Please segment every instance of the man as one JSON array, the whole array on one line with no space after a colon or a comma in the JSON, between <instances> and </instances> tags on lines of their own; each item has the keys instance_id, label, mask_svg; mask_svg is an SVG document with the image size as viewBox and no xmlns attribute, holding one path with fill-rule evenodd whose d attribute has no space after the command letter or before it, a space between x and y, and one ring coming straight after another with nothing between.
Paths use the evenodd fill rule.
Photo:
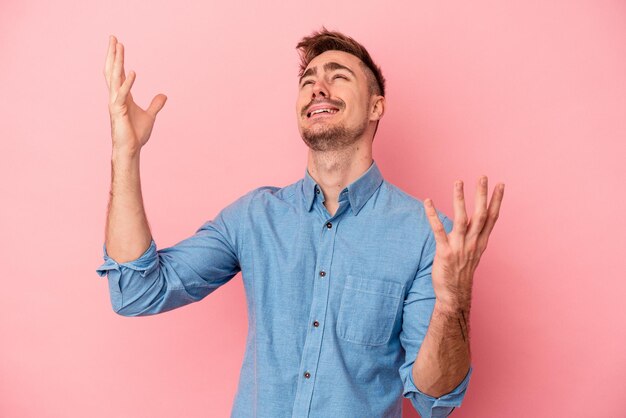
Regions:
<instances>
[{"instance_id":1,"label":"man","mask_svg":"<svg viewBox=\"0 0 626 418\"><path fill-rule=\"evenodd\" d=\"M462 401L470 378L469 315L473 274L497 218L503 194L503 184L497 185L488 206L487 177L481 177L477 188L475 213L467 220L462 181L454 185L454 223L435 209L430 198L423 203L384 180L372 156L372 141L385 109L384 78L365 48L348 36L322 28L297 44L302 57L296 112L300 134L309 148L305 178L283 188L267 186L251 190L202 225L195 234L171 247L157 250L144 213L139 176L139 155L167 98L158 94L145 112L134 103L130 91L136 75L132 72L125 78L122 45L111 36L105 69L109 91L113 147L111 196L105 234L104 263L96 272L107 276L113 309L122 316L150 315L164 312L204 298L241 271L247 299L249 331L232 417L401 417L403 394L423 417L446 416Z\"/></svg>"}]
</instances>

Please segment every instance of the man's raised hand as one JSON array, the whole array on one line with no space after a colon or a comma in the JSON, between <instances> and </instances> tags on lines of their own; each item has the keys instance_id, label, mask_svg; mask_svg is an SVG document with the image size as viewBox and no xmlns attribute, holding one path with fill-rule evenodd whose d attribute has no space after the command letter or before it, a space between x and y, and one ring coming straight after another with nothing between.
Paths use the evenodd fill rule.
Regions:
<instances>
[{"instance_id":1,"label":"man's raised hand","mask_svg":"<svg viewBox=\"0 0 626 418\"><path fill-rule=\"evenodd\" d=\"M459 180L455 183L454 192L454 225L452 230L448 235L437 214L431 199L425 199L425 210L436 241L436 250L432 270L432 281L437 301L444 310L455 311L469 311L471 300L471 294L474 272L487 245L490 234L498 218L504 191L504 184L500 183L496 185L488 206L488 184L486 175L479 178L475 200L475 209L471 219L467 218L463 188L463 182Z\"/></svg>"},{"instance_id":2,"label":"man's raised hand","mask_svg":"<svg viewBox=\"0 0 626 418\"><path fill-rule=\"evenodd\" d=\"M149 107L145 110L141 109L133 100L130 90L134 82L136 75L134 71L130 71L127 78L124 69L124 47L114 36L110 36L104 71L106 83L109 90L109 110L111 121L111 133L114 150L126 152L133 154L138 153L143 145L148 141L152 131L157 113L162 109L167 99L164 94L159 94L154 97Z\"/></svg>"}]
</instances>

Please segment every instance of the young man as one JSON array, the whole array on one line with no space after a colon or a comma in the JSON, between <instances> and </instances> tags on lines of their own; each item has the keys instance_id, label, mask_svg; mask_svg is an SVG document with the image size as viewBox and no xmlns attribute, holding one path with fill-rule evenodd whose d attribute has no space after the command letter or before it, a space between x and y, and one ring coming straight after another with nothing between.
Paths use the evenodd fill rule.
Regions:
<instances>
[{"instance_id":1,"label":"young man","mask_svg":"<svg viewBox=\"0 0 626 418\"><path fill-rule=\"evenodd\" d=\"M503 184L497 185L488 206L487 177L481 177L477 188L475 213L467 220L462 182L456 182L454 192L455 223L436 210L429 198L422 203L385 180L372 157L372 141L385 109L384 78L363 46L343 34L324 29L302 39L298 46L302 58L296 113L301 136L309 148L305 177L286 187L257 187L227 206L188 238L169 248L156 249L143 208L139 172L139 152L149 137L156 117L167 97L158 94L145 112L134 103L130 91L136 74L124 75L122 45L111 36L105 69L109 91L113 147L111 195L103 249L105 261L96 272L107 276L113 309L122 316L153 315L203 299L241 271L247 299L249 331L232 417L401 417L402 396L407 397L423 417L447 416L462 401L470 378L469 315L473 274L498 215L503 193Z\"/></svg>"}]
</instances>

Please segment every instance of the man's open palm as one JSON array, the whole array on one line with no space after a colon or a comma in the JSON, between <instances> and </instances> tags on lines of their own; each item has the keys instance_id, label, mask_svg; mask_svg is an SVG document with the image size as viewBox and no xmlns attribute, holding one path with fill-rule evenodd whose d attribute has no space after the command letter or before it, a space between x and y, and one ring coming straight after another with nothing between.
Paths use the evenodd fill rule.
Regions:
<instances>
[{"instance_id":1,"label":"man's open palm","mask_svg":"<svg viewBox=\"0 0 626 418\"><path fill-rule=\"evenodd\" d=\"M154 97L149 107L145 110L141 109L133 100L130 90L134 82L136 74L131 70L126 78L124 68L124 46L112 35L109 42L104 72L106 82L109 89L109 111L111 119L111 133L114 147L137 153L150 137L157 113L162 109L167 99L165 95L159 94Z\"/></svg>"},{"instance_id":2,"label":"man's open palm","mask_svg":"<svg viewBox=\"0 0 626 418\"><path fill-rule=\"evenodd\" d=\"M437 214L431 199L425 199L426 213L436 241L436 252L432 269L432 279L433 287L437 300L441 302L443 307L455 310L468 310L470 305L473 275L482 254L486 249L489 236L497 220L504 192L504 184L500 183L496 185L488 206L488 184L486 175L479 178L475 199L475 209L472 218L468 221L466 211L462 181L456 181L454 189L454 225L452 230L448 235Z\"/></svg>"}]
</instances>

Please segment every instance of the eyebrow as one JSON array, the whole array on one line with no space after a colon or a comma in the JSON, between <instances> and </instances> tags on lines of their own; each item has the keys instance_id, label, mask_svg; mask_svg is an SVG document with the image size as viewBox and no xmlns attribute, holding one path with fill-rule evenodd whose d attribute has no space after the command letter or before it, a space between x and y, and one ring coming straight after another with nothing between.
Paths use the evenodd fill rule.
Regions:
<instances>
[{"instance_id":1,"label":"eyebrow","mask_svg":"<svg viewBox=\"0 0 626 418\"><path fill-rule=\"evenodd\" d=\"M355 73L349 68L343 65L336 62L329 62L324 65L324 71L331 71L340 69L345 70L352 74L352 76L356 78ZM317 67L312 67L307 69L299 79L299 84L305 77L317 74Z\"/></svg>"}]
</instances>

